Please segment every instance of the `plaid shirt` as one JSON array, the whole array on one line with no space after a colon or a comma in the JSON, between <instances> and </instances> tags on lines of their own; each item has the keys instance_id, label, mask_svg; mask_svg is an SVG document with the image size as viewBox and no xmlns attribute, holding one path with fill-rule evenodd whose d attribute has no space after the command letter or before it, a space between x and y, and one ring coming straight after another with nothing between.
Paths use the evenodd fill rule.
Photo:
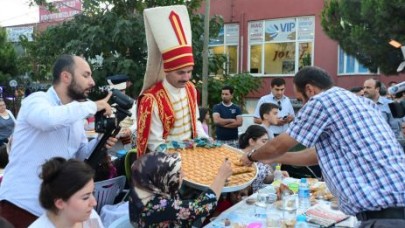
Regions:
<instances>
[{"instance_id":1,"label":"plaid shirt","mask_svg":"<svg viewBox=\"0 0 405 228\"><path fill-rule=\"evenodd\" d=\"M373 211L389 207L405 207L405 154L391 129L378 110L375 104L365 98L358 97L350 92L338 87L334 87L311 98L308 102L300 111L296 119L287 131L289 135L307 147L316 147L318 159L326 182L332 193L339 199L341 210L347 214L353 215L363 211Z\"/></svg>"}]
</instances>

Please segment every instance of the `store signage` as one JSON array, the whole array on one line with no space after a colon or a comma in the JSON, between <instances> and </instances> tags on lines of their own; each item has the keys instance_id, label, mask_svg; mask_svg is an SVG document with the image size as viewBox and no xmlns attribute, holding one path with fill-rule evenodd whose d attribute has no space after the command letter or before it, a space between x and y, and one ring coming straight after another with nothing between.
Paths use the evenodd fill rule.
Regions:
<instances>
[{"instance_id":1,"label":"store signage","mask_svg":"<svg viewBox=\"0 0 405 228\"><path fill-rule=\"evenodd\" d=\"M264 22L262 21L257 21L253 22L250 22L249 25L249 42L252 43L259 43L263 42L263 34Z\"/></svg>"},{"instance_id":2,"label":"store signage","mask_svg":"<svg viewBox=\"0 0 405 228\"><path fill-rule=\"evenodd\" d=\"M63 1L56 1L51 4L54 4L57 10L56 12L52 12L48 11L45 7L41 6L40 5L39 12L39 18L40 22L49 22L62 21L71 18L75 15L81 12L81 0L67 0Z\"/></svg>"},{"instance_id":3,"label":"store signage","mask_svg":"<svg viewBox=\"0 0 405 228\"><path fill-rule=\"evenodd\" d=\"M296 30L295 19L291 18L290 19L270 20L266 21L265 26L265 40L268 41L278 41L295 40L295 34Z\"/></svg>"},{"instance_id":4,"label":"store signage","mask_svg":"<svg viewBox=\"0 0 405 228\"><path fill-rule=\"evenodd\" d=\"M239 24L226 24L225 27L226 41L225 41L227 45L238 45L239 41Z\"/></svg>"},{"instance_id":5,"label":"store signage","mask_svg":"<svg viewBox=\"0 0 405 228\"><path fill-rule=\"evenodd\" d=\"M314 17L300 17L302 18L298 18L298 40L310 40L314 39L314 27L315 21Z\"/></svg>"},{"instance_id":6,"label":"store signage","mask_svg":"<svg viewBox=\"0 0 405 228\"><path fill-rule=\"evenodd\" d=\"M34 30L33 26L27 26L23 27L7 27L6 30L7 36L7 40L10 42L19 42L19 37L22 35L26 36L28 40L29 41L33 41L32 35Z\"/></svg>"}]
</instances>

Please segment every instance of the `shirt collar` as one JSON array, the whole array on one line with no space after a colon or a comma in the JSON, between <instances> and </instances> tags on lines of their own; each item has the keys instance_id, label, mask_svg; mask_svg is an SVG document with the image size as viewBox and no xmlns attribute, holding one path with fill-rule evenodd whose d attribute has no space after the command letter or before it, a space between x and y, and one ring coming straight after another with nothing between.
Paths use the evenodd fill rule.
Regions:
<instances>
[{"instance_id":1,"label":"shirt collar","mask_svg":"<svg viewBox=\"0 0 405 228\"><path fill-rule=\"evenodd\" d=\"M284 94L281 99L277 99L271 92L270 94L271 98L276 101L280 101L285 99L286 97Z\"/></svg>"},{"instance_id":2,"label":"shirt collar","mask_svg":"<svg viewBox=\"0 0 405 228\"><path fill-rule=\"evenodd\" d=\"M163 81L163 86L167 89L169 93L176 94L182 93L180 92L185 88L177 88L171 85L166 79L165 77Z\"/></svg>"},{"instance_id":3,"label":"shirt collar","mask_svg":"<svg viewBox=\"0 0 405 228\"><path fill-rule=\"evenodd\" d=\"M379 105L387 103L386 102L386 101L384 97L380 95L376 103L377 104Z\"/></svg>"},{"instance_id":4,"label":"shirt collar","mask_svg":"<svg viewBox=\"0 0 405 228\"><path fill-rule=\"evenodd\" d=\"M52 97L56 104L61 105L62 105L62 103L60 99L53 86L52 86L48 89L47 93Z\"/></svg>"},{"instance_id":5,"label":"shirt collar","mask_svg":"<svg viewBox=\"0 0 405 228\"><path fill-rule=\"evenodd\" d=\"M227 107L233 106L231 105L233 104L232 101L229 105L225 104L222 100L222 104Z\"/></svg>"}]
</instances>

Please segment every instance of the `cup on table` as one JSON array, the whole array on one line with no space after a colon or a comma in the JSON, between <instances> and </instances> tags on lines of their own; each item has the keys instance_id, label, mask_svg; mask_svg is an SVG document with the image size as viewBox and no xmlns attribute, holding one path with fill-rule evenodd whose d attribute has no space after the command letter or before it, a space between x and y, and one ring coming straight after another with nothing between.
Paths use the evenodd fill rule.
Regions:
<instances>
[{"instance_id":1,"label":"cup on table","mask_svg":"<svg viewBox=\"0 0 405 228\"><path fill-rule=\"evenodd\" d=\"M288 211L296 211L297 209L298 203L298 199L297 194L282 193L282 209Z\"/></svg>"},{"instance_id":2,"label":"cup on table","mask_svg":"<svg viewBox=\"0 0 405 228\"><path fill-rule=\"evenodd\" d=\"M269 186L271 187L266 187L258 190L257 193L257 201L256 205L262 207L267 207L272 204L277 200L277 196L276 191L273 186Z\"/></svg>"},{"instance_id":3,"label":"cup on table","mask_svg":"<svg viewBox=\"0 0 405 228\"><path fill-rule=\"evenodd\" d=\"M266 193L264 189L259 189L257 192L257 196L256 205L260 207L266 207Z\"/></svg>"},{"instance_id":4,"label":"cup on table","mask_svg":"<svg viewBox=\"0 0 405 228\"><path fill-rule=\"evenodd\" d=\"M280 224L280 226L278 227L285 228L294 228L295 226L296 220L294 219L281 219Z\"/></svg>"},{"instance_id":5,"label":"cup on table","mask_svg":"<svg viewBox=\"0 0 405 228\"><path fill-rule=\"evenodd\" d=\"M278 214L274 212L268 212L266 215L266 227L269 228L277 228L281 227L281 216Z\"/></svg>"}]
</instances>

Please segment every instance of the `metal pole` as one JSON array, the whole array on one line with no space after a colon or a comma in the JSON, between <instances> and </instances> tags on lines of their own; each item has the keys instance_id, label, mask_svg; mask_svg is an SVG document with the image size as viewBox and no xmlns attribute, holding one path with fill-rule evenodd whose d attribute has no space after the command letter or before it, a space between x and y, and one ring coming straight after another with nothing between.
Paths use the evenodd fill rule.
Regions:
<instances>
[{"instance_id":1,"label":"metal pole","mask_svg":"<svg viewBox=\"0 0 405 228\"><path fill-rule=\"evenodd\" d=\"M209 34L209 30L210 10L210 0L206 0L205 14L204 23L204 32L203 55L203 64L202 77L203 81L202 86L202 106L207 108L208 104L208 52Z\"/></svg>"}]
</instances>

